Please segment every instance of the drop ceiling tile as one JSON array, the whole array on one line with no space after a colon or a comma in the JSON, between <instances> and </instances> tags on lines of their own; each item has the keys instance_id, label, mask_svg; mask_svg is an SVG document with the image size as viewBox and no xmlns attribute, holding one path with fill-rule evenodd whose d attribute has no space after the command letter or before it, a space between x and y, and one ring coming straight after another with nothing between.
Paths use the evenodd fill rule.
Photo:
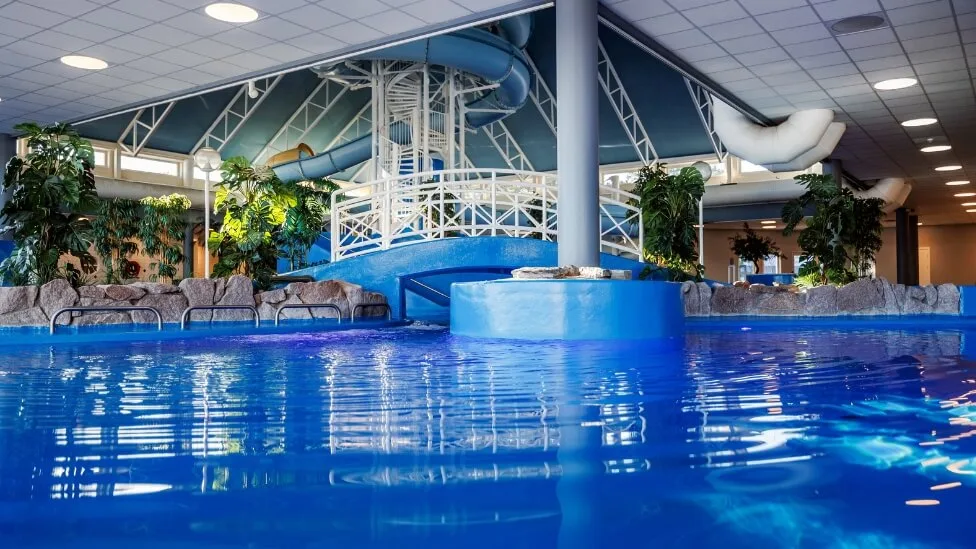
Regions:
<instances>
[{"instance_id":1,"label":"drop ceiling tile","mask_svg":"<svg viewBox=\"0 0 976 549\"><path fill-rule=\"evenodd\" d=\"M274 15L300 7L309 2L314 2L314 0L247 0L248 4L255 9L262 15ZM203 4L209 4L213 0L206 0ZM321 2L325 4L334 2L332 0Z\"/></svg>"},{"instance_id":2,"label":"drop ceiling tile","mask_svg":"<svg viewBox=\"0 0 976 549\"><path fill-rule=\"evenodd\" d=\"M238 66L246 67L252 71L256 71L277 65L276 61L270 58L256 54L252 52L242 52L226 58L226 61Z\"/></svg>"},{"instance_id":3,"label":"drop ceiling tile","mask_svg":"<svg viewBox=\"0 0 976 549\"><path fill-rule=\"evenodd\" d=\"M867 84L865 78L859 74L852 75L849 75L818 79L818 83L825 89L833 89L857 85Z\"/></svg>"},{"instance_id":4,"label":"drop ceiling tile","mask_svg":"<svg viewBox=\"0 0 976 549\"><path fill-rule=\"evenodd\" d=\"M207 4L213 3L212 0L165 0L169 3L187 10L195 10L204 8ZM254 0L245 0L248 4L252 4Z\"/></svg>"},{"instance_id":5,"label":"drop ceiling tile","mask_svg":"<svg viewBox=\"0 0 976 549\"><path fill-rule=\"evenodd\" d=\"M909 66L908 59L903 55L896 55L894 56L860 61L856 62L857 66L863 71L874 71L878 70L905 67Z\"/></svg>"},{"instance_id":6,"label":"drop ceiling tile","mask_svg":"<svg viewBox=\"0 0 976 549\"><path fill-rule=\"evenodd\" d=\"M242 75L250 71L242 67L237 66L223 59L219 61L212 61L198 65L197 69L207 73L213 74L222 78L230 78Z\"/></svg>"},{"instance_id":7,"label":"drop ceiling tile","mask_svg":"<svg viewBox=\"0 0 976 549\"><path fill-rule=\"evenodd\" d=\"M158 77L146 81L145 84L152 87L165 92L175 92L180 91L186 88L188 82L168 77Z\"/></svg>"},{"instance_id":8,"label":"drop ceiling tile","mask_svg":"<svg viewBox=\"0 0 976 549\"><path fill-rule=\"evenodd\" d=\"M165 25L179 29L183 31L203 37L210 37L221 32L224 32L234 28L240 28L230 24L222 22L197 12L186 12L173 18L166 20Z\"/></svg>"},{"instance_id":9,"label":"drop ceiling tile","mask_svg":"<svg viewBox=\"0 0 976 549\"><path fill-rule=\"evenodd\" d=\"M803 7L807 5L806 0L739 0L740 4L752 15L758 15L792 8Z\"/></svg>"},{"instance_id":10,"label":"drop ceiling tile","mask_svg":"<svg viewBox=\"0 0 976 549\"><path fill-rule=\"evenodd\" d=\"M953 17L952 8L949 0L939 0L935 1L896 9L888 9L886 13L891 24L896 27L900 25L947 17Z\"/></svg>"},{"instance_id":11,"label":"drop ceiling tile","mask_svg":"<svg viewBox=\"0 0 976 549\"><path fill-rule=\"evenodd\" d=\"M59 86L51 86L44 89L44 94L53 97L60 99L62 102L65 101L73 100L78 97L78 92L74 90L65 89Z\"/></svg>"},{"instance_id":12,"label":"drop ceiling tile","mask_svg":"<svg viewBox=\"0 0 976 549\"><path fill-rule=\"evenodd\" d=\"M858 96L873 96L873 89L868 84L860 84L843 87L826 89L830 96L835 98L839 97Z\"/></svg>"},{"instance_id":13,"label":"drop ceiling tile","mask_svg":"<svg viewBox=\"0 0 976 549\"><path fill-rule=\"evenodd\" d=\"M669 0L669 2L675 9L682 10L689 8L695 8L720 2L722 0Z\"/></svg>"},{"instance_id":14,"label":"drop ceiling tile","mask_svg":"<svg viewBox=\"0 0 976 549\"><path fill-rule=\"evenodd\" d=\"M727 22L749 17L749 14L745 12L735 0L727 0L721 2L697 8L683 10L682 13L693 23L699 27Z\"/></svg>"},{"instance_id":15,"label":"drop ceiling tile","mask_svg":"<svg viewBox=\"0 0 976 549\"><path fill-rule=\"evenodd\" d=\"M294 23L308 28L314 30L322 30L348 21L348 18L318 5L311 4L280 14L279 17Z\"/></svg>"},{"instance_id":16,"label":"drop ceiling tile","mask_svg":"<svg viewBox=\"0 0 976 549\"><path fill-rule=\"evenodd\" d=\"M181 46L199 39L199 36L165 24L154 24L139 30L137 34L141 37L172 46Z\"/></svg>"},{"instance_id":17,"label":"drop ceiling tile","mask_svg":"<svg viewBox=\"0 0 976 549\"><path fill-rule=\"evenodd\" d=\"M26 68L42 64L46 61L27 55L19 54L17 55L8 55L3 58L4 64L15 66L21 68ZM78 68L79 73L84 72L79 69Z\"/></svg>"},{"instance_id":18,"label":"drop ceiling tile","mask_svg":"<svg viewBox=\"0 0 976 549\"><path fill-rule=\"evenodd\" d=\"M437 23L449 21L470 15L472 12L468 9L457 4L449 0L422 0L416 4L412 4L402 7L403 11L428 23Z\"/></svg>"},{"instance_id":19,"label":"drop ceiling tile","mask_svg":"<svg viewBox=\"0 0 976 549\"><path fill-rule=\"evenodd\" d=\"M819 23L800 26L772 32L771 34L779 43L784 45L800 43L831 38L831 35L823 24Z\"/></svg>"},{"instance_id":20,"label":"drop ceiling tile","mask_svg":"<svg viewBox=\"0 0 976 549\"><path fill-rule=\"evenodd\" d=\"M710 43L683 49L675 50L674 53L686 61L693 62L701 61L723 57L728 57L726 53L722 48L715 44Z\"/></svg>"},{"instance_id":21,"label":"drop ceiling tile","mask_svg":"<svg viewBox=\"0 0 976 549\"><path fill-rule=\"evenodd\" d=\"M959 33L962 39L963 43L967 44L976 43L976 29L971 29L967 30L964 30Z\"/></svg>"},{"instance_id":22,"label":"drop ceiling tile","mask_svg":"<svg viewBox=\"0 0 976 549\"><path fill-rule=\"evenodd\" d=\"M60 77L41 72L33 71L21 71L17 76L26 81L46 86L54 85L60 83L63 79Z\"/></svg>"},{"instance_id":23,"label":"drop ceiling tile","mask_svg":"<svg viewBox=\"0 0 976 549\"><path fill-rule=\"evenodd\" d=\"M898 37L902 40L907 40L956 32L956 21L950 17L948 18L938 19L909 24L902 25L895 27L895 31Z\"/></svg>"},{"instance_id":24,"label":"drop ceiling tile","mask_svg":"<svg viewBox=\"0 0 976 549\"><path fill-rule=\"evenodd\" d=\"M20 67L16 67L12 65L8 65L0 62L0 76L5 76L20 71L21 69Z\"/></svg>"},{"instance_id":25,"label":"drop ceiling tile","mask_svg":"<svg viewBox=\"0 0 976 549\"><path fill-rule=\"evenodd\" d=\"M168 77L183 83L183 88L177 89L185 89L188 84L196 86L205 85L220 80L221 78L211 74L192 68L187 68L170 74Z\"/></svg>"},{"instance_id":26,"label":"drop ceiling tile","mask_svg":"<svg viewBox=\"0 0 976 549\"><path fill-rule=\"evenodd\" d=\"M961 46L951 46L953 47L942 48L917 52L909 53L909 57L912 62L916 64L950 60L964 58L963 50Z\"/></svg>"},{"instance_id":27,"label":"drop ceiling tile","mask_svg":"<svg viewBox=\"0 0 976 549\"><path fill-rule=\"evenodd\" d=\"M968 81L951 81L939 83L927 84L923 86L926 92L926 93L933 94L948 91L972 91L972 84Z\"/></svg>"},{"instance_id":28,"label":"drop ceiling tile","mask_svg":"<svg viewBox=\"0 0 976 549\"><path fill-rule=\"evenodd\" d=\"M940 35L902 41L902 45L909 54L916 52L920 52L940 48L954 46L959 44L959 36L953 33L951 34Z\"/></svg>"},{"instance_id":29,"label":"drop ceiling tile","mask_svg":"<svg viewBox=\"0 0 976 549\"><path fill-rule=\"evenodd\" d=\"M918 79L923 86L926 84L934 84L946 82L963 81L968 81L970 77L968 72L956 71L947 71L947 72L924 74L925 75L919 75Z\"/></svg>"},{"instance_id":30,"label":"drop ceiling tile","mask_svg":"<svg viewBox=\"0 0 976 549\"><path fill-rule=\"evenodd\" d=\"M752 72L761 77L762 77L791 72L795 72L801 70L799 66L793 60L785 60L751 67Z\"/></svg>"},{"instance_id":31,"label":"drop ceiling tile","mask_svg":"<svg viewBox=\"0 0 976 549\"><path fill-rule=\"evenodd\" d=\"M901 8L914 5L927 3L934 0L880 0L883 7L887 10Z\"/></svg>"},{"instance_id":32,"label":"drop ceiling tile","mask_svg":"<svg viewBox=\"0 0 976 549\"><path fill-rule=\"evenodd\" d=\"M247 25L246 30L253 32L278 41L282 41L304 35L309 33L308 29L294 23L281 18L272 16L273 17L265 17Z\"/></svg>"},{"instance_id":33,"label":"drop ceiling tile","mask_svg":"<svg viewBox=\"0 0 976 549\"><path fill-rule=\"evenodd\" d=\"M837 39L845 48L859 48L897 42L897 38L894 32L891 28L883 28L842 36L838 36Z\"/></svg>"},{"instance_id":34,"label":"drop ceiling tile","mask_svg":"<svg viewBox=\"0 0 976 549\"><path fill-rule=\"evenodd\" d=\"M780 61L790 60L790 56L780 47L768 49L739 54L735 56L743 65L749 68L763 64Z\"/></svg>"},{"instance_id":35,"label":"drop ceiling tile","mask_svg":"<svg viewBox=\"0 0 976 549\"><path fill-rule=\"evenodd\" d=\"M802 7L760 15L756 17L760 24L769 31L773 31L806 25L819 23L820 21L815 12L809 7Z\"/></svg>"},{"instance_id":36,"label":"drop ceiling tile","mask_svg":"<svg viewBox=\"0 0 976 549\"><path fill-rule=\"evenodd\" d=\"M960 15L957 15L956 19L961 30L972 29L976 28L976 12L972 12L964 14Z\"/></svg>"},{"instance_id":37,"label":"drop ceiling tile","mask_svg":"<svg viewBox=\"0 0 976 549\"><path fill-rule=\"evenodd\" d=\"M903 51L900 44L896 43L865 47L863 48L848 49L847 52L851 59L856 62L901 55Z\"/></svg>"},{"instance_id":38,"label":"drop ceiling tile","mask_svg":"<svg viewBox=\"0 0 976 549\"><path fill-rule=\"evenodd\" d=\"M112 39L105 42L105 46L122 49L143 55L148 55L160 52L169 48L171 46L146 39L134 34L127 34Z\"/></svg>"},{"instance_id":39,"label":"drop ceiling tile","mask_svg":"<svg viewBox=\"0 0 976 549\"><path fill-rule=\"evenodd\" d=\"M249 50L259 47L266 46L275 42L275 40L242 28L236 28L231 30L216 34L210 37L214 40L220 42L245 50Z\"/></svg>"},{"instance_id":40,"label":"drop ceiling tile","mask_svg":"<svg viewBox=\"0 0 976 549\"><path fill-rule=\"evenodd\" d=\"M645 19L635 22L636 26L652 36L658 36L691 29L695 27L691 23L680 14L675 12Z\"/></svg>"},{"instance_id":41,"label":"drop ceiling tile","mask_svg":"<svg viewBox=\"0 0 976 549\"><path fill-rule=\"evenodd\" d=\"M360 19L362 23L387 34L392 35L410 31L424 26L424 22L403 12L393 11L387 11L374 14Z\"/></svg>"},{"instance_id":42,"label":"drop ceiling tile","mask_svg":"<svg viewBox=\"0 0 976 549\"><path fill-rule=\"evenodd\" d=\"M774 98L778 98L779 94L774 90L768 87L763 87L757 89L745 91L738 94L740 98L745 101L750 102L760 99Z\"/></svg>"},{"instance_id":43,"label":"drop ceiling tile","mask_svg":"<svg viewBox=\"0 0 976 549\"><path fill-rule=\"evenodd\" d=\"M780 84L775 86L775 88L783 97L791 97L797 94L804 94L814 92L823 93L821 88L815 81L805 81L807 82Z\"/></svg>"},{"instance_id":44,"label":"drop ceiling tile","mask_svg":"<svg viewBox=\"0 0 976 549\"><path fill-rule=\"evenodd\" d=\"M114 77L131 82L142 82L148 79L154 78L156 75L128 65L113 65L100 72L100 74Z\"/></svg>"},{"instance_id":45,"label":"drop ceiling tile","mask_svg":"<svg viewBox=\"0 0 976 549\"><path fill-rule=\"evenodd\" d=\"M755 76L752 72L745 68L735 68L737 69L732 69L708 73L714 80L722 84L744 80L754 80Z\"/></svg>"},{"instance_id":46,"label":"drop ceiling tile","mask_svg":"<svg viewBox=\"0 0 976 549\"><path fill-rule=\"evenodd\" d=\"M654 17L665 15L675 11L663 0L626 0L612 5L612 10L629 21L639 21Z\"/></svg>"},{"instance_id":47,"label":"drop ceiling tile","mask_svg":"<svg viewBox=\"0 0 976 549\"><path fill-rule=\"evenodd\" d=\"M684 48L710 43L711 41L706 35L699 30L695 29L668 34L658 37L658 41L670 49L674 50Z\"/></svg>"},{"instance_id":48,"label":"drop ceiling tile","mask_svg":"<svg viewBox=\"0 0 976 549\"><path fill-rule=\"evenodd\" d=\"M722 41L719 44L727 51L733 54L737 54L762 50L767 49L779 49L775 41L771 39L767 34L751 36Z\"/></svg>"},{"instance_id":49,"label":"drop ceiling tile","mask_svg":"<svg viewBox=\"0 0 976 549\"><path fill-rule=\"evenodd\" d=\"M42 44L46 46L57 48L67 53L73 52L86 47L93 45L94 42L63 33L52 30L45 30L29 36L29 40L34 43Z\"/></svg>"},{"instance_id":50,"label":"drop ceiling tile","mask_svg":"<svg viewBox=\"0 0 976 549\"><path fill-rule=\"evenodd\" d=\"M46 28L69 20L69 17L55 12L22 2L13 2L0 8L0 19L9 19L36 26Z\"/></svg>"},{"instance_id":51,"label":"drop ceiling tile","mask_svg":"<svg viewBox=\"0 0 976 549\"><path fill-rule=\"evenodd\" d=\"M694 66L699 70L708 74L714 79L723 74L736 70L745 70L740 63L730 56L723 56L710 59L698 61L694 62Z\"/></svg>"},{"instance_id":52,"label":"drop ceiling tile","mask_svg":"<svg viewBox=\"0 0 976 549\"><path fill-rule=\"evenodd\" d=\"M107 7L103 7L81 16L81 19L95 24L106 26L124 32L132 32L152 24L151 20Z\"/></svg>"},{"instance_id":53,"label":"drop ceiling tile","mask_svg":"<svg viewBox=\"0 0 976 549\"><path fill-rule=\"evenodd\" d=\"M193 67L209 61L213 58L185 48L174 48L169 50L152 55L151 58L174 64L183 67Z\"/></svg>"},{"instance_id":54,"label":"drop ceiling tile","mask_svg":"<svg viewBox=\"0 0 976 549\"><path fill-rule=\"evenodd\" d=\"M796 58L797 62L805 69L810 69L839 64L849 63L850 61L849 57L844 52L833 52L831 53L806 57Z\"/></svg>"},{"instance_id":55,"label":"drop ceiling tile","mask_svg":"<svg viewBox=\"0 0 976 549\"><path fill-rule=\"evenodd\" d=\"M326 54L345 47L346 43L340 40L340 36L354 42L359 35L359 41L375 39L365 37L377 37L381 36L380 32L352 21L329 29L327 35L323 33L313 33L286 41L291 45L316 54ZM356 33L353 27L362 26L362 33Z\"/></svg>"},{"instance_id":56,"label":"drop ceiling tile","mask_svg":"<svg viewBox=\"0 0 976 549\"><path fill-rule=\"evenodd\" d=\"M310 56L308 51L285 43L275 43L270 45L252 50L256 53L270 58L282 63L287 63L303 59Z\"/></svg>"},{"instance_id":57,"label":"drop ceiling tile","mask_svg":"<svg viewBox=\"0 0 976 549\"><path fill-rule=\"evenodd\" d=\"M326 3L328 8L333 11L350 19L358 19L389 10L388 6L377 0L357 0L354 2L343 1L339 2L330 1ZM440 6L438 2L428 4L425 9L437 9L445 6ZM450 9L460 8L457 4L454 4L454 8L447 8ZM469 13L465 8L461 9ZM427 14L433 16L433 12ZM425 2L418 2L419 5Z\"/></svg>"},{"instance_id":58,"label":"drop ceiling tile","mask_svg":"<svg viewBox=\"0 0 976 549\"><path fill-rule=\"evenodd\" d=\"M113 89L102 93L98 95L102 98L112 100L116 102L117 106L121 106L146 99L147 97L141 94L131 93L121 89Z\"/></svg>"},{"instance_id":59,"label":"drop ceiling tile","mask_svg":"<svg viewBox=\"0 0 976 549\"><path fill-rule=\"evenodd\" d=\"M93 82L88 82L78 79L62 82L58 87L77 94L94 94L109 89L109 87L97 84Z\"/></svg>"},{"instance_id":60,"label":"drop ceiling tile","mask_svg":"<svg viewBox=\"0 0 976 549\"><path fill-rule=\"evenodd\" d=\"M976 3L974 3L970 0L953 0L953 5L957 14L976 13Z\"/></svg>"},{"instance_id":61,"label":"drop ceiling tile","mask_svg":"<svg viewBox=\"0 0 976 549\"><path fill-rule=\"evenodd\" d=\"M0 35L3 35L5 44L13 41L12 39L25 37L36 34L44 30L43 28L18 21L10 19L5 19L0 16Z\"/></svg>"},{"instance_id":62,"label":"drop ceiling tile","mask_svg":"<svg viewBox=\"0 0 976 549\"><path fill-rule=\"evenodd\" d=\"M807 71L813 78L826 78L849 75L855 74L859 74L860 70L856 66L851 63L844 63L846 64L841 64L809 69Z\"/></svg>"},{"instance_id":63,"label":"drop ceiling tile","mask_svg":"<svg viewBox=\"0 0 976 549\"><path fill-rule=\"evenodd\" d=\"M792 73L788 73L776 74L762 77L762 81L766 83L767 85L775 87L786 85L796 85L813 82L804 72L794 72Z\"/></svg>"},{"instance_id":64,"label":"drop ceiling tile","mask_svg":"<svg viewBox=\"0 0 976 549\"><path fill-rule=\"evenodd\" d=\"M720 24L706 26L701 29L707 35L714 40L719 41L765 33L763 28L751 18L737 19L739 20L727 21Z\"/></svg>"},{"instance_id":65,"label":"drop ceiling tile","mask_svg":"<svg viewBox=\"0 0 976 549\"><path fill-rule=\"evenodd\" d=\"M76 17L93 10L98 9L101 5L85 0L18 0L20 1L43 9L50 10L59 14Z\"/></svg>"},{"instance_id":66,"label":"drop ceiling tile","mask_svg":"<svg viewBox=\"0 0 976 549\"><path fill-rule=\"evenodd\" d=\"M881 7L877 0L859 0L855 1L847 0L833 0L824 2L817 3L814 7L819 15L826 21L838 19L881 11Z\"/></svg>"},{"instance_id":67,"label":"drop ceiling tile","mask_svg":"<svg viewBox=\"0 0 976 549\"><path fill-rule=\"evenodd\" d=\"M11 57L10 54L24 55L42 59L46 61L58 59L69 52L62 49L38 44L27 41L16 41L4 46L5 57Z\"/></svg>"},{"instance_id":68,"label":"drop ceiling tile","mask_svg":"<svg viewBox=\"0 0 976 549\"><path fill-rule=\"evenodd\" d=\"M132 15L145 17L150 14L152 19L156 21L160 21L174 17L186 11L185 8L181 8L160 0L117 0L110 4L112 8Z\"/></svg>"},{"instance_id":69,"label":"drop ceiling tile","mask_svg":"<svg viewBox=\"0 0 976 549\"><path fill-rule=\"evenodd\" d=\"M151 57L143 57L131 63L131 65L139 69L158 75L166 75L181 69L185 67L176 64Z\"/></svg>"},{"instance_id":70,"label":"drop ceiling tile","mask_svg":"<svg viewBox=\"0 0 976 549\"><path fill-rule=\"evenodd\" d=\"M798 44L785 45L784 47L788 53L794 57L802 57L827 53L841 51L840 45L832 38L817 40L809 42L805 42Z\"/></svg>"},{"instance_id":71,"label":"drop ceiling tile","mask_svg":"<svg viewBox=\"0 0 976 549\"><path fill-rule=\"evenodd\" d=\"M784 93L780 92L782 96L786 98L795 105L795 104L809 101L821 101L826 100L832 101L826 92L820 91L808 91L810 92L794 93ZM777 87L778 91L782 89L781 87Z\"/></svg>"},{"instance_id":72,"label":"drop ceiling tile","mask_svg":"<svg viewBox=\"0 0 976 549\"><path fill-rule=\"evenodd\" d=\"M926 63L921 63L913 65L915 72L920 75L951 71L964 71L969 70L964 59L954 59L953 60L949 60Z\"/></svg>"},{"instance_id":73,"label":"drop ceiling tile","mask_svg":"<svg viewBox=\"0 0 976 549\"><path fill-rule=\"evenodd\" d=\"M765 88L767 84L757 78L751 78L727 83L723 86L730 91L736 93L741 93L747 91Z\"/></svg>"},{"instance_id":74,"label":"drop ceiling tile","mask_svg":"<svg viewBox=\"0 0 976 549\"><path fill-rule=\"evenodd\" d=\"M204 38L200 38L190 43L182 46L181 49L205 56L208 58L219 59L237 53L240 49L225 43L210 39Z\"/></svg>"}]
</instances>

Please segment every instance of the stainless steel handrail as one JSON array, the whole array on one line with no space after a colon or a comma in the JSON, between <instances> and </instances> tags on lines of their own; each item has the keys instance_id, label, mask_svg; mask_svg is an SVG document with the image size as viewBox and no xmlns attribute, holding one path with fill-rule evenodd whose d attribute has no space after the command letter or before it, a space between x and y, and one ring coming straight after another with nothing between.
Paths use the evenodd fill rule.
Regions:
<instances>
[{"instance_id":1,"label":"stainless steel handrail","mask_svg":"<svg viewBox=\"0 0 976 549\"><path fill-rule=\"evenodd\" d=\"M387 317L387 321L392 320L392 311L391 307L387 304L383 303L378 303L376 304L359 304L355 306L352 313L351 322L355 323L357 316L357 312L361 309L373 307L382 307L386 309Z\"/></svg>"},{"instance_id":2,"label":"stainless steel handrail","mask_svg":"<svg viewBox=\"0 0 976 549\"><path fill-rule=\"evenodd\" d=\"M162 318L160 313L156 308L144 306L110 306L106 307L68 307L57 310L52 316L50 320L49 332L52 336L55 334L57 318L62 314L68 312L136 312L141 311L155 314L157 321L157 327L158 331L162 331Z\"/></svg>"},{"instance_id":3,"label":"stainless steel handrail","mask_svg":"<svg viewBox=\"0 0 976 549\"><path fill-rule=\"evenodd\" d=\"M255 327L260 327L260 319L259 314L256 308L252 306L242 305L215 305L211 306L196 306L187 308L183 313L180 325L182 330L184 331L191 312L195 311L212 310L210 311L229 310L250 310L253 314L255 322Z\"/></svg>"},{"instance_id":4,"label":"stainless steel handrail","mask_svg":"<svg viewBox=\"0 0 976 549\"><path fill-rule=\"evenodd\" d=\"M337 305L331 304L300 304L294 303L292 304L285 304L279 307L275 314L274 323L275 327L279 325L281 313L286 309L309 309L309 313L311 316L311 308L326 308L334 310L337 314L337 323L341 325L342 319L341 314L341 310Z\"/></svg>"}]
</instances>

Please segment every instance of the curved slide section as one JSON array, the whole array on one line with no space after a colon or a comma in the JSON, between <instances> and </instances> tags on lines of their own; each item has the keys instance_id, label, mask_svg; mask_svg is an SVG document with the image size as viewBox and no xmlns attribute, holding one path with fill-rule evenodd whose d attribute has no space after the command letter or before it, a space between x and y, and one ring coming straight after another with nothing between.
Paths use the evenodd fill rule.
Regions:
<instances>
[{"instance_id":1,"label":"curved slide section","mask_svg":"<svg viewBox=\"0 0 976 549\"><path fill-rule=\"evenodd\" d=\"M357 57L358 60L396 60L447 66L472 74L489 83L498 84L496 88L467 104L466 123L472 127L479 128L506 117L508 111L519 110L527 100L531 86L532 72L521 50L531 31L531 18L518 18L515 22L507 23L502 28L502 33L516 41L514 44L487 31L476 29L467 29L385 49ZM317 155L277 165L272 168L282 180L289 181L326 177L342 171L365 161L372 157L371 134ZM410 132L390 132L394 135Z\"/></svg>"}]
</instances>

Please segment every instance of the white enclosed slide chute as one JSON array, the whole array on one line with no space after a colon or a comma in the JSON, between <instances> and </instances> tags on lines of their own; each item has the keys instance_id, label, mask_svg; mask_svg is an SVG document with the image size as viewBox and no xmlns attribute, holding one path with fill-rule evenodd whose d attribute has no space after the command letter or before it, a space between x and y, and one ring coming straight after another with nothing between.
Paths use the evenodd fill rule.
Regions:
<instances>
[{"instance_id":1,"label":"white enclosed slide chute","mask_svg":"<svg viewBox=\"0 0 976 549\"><path fill-rule=\"evenodd\" d=\"M902 178L885 178L880 180L872 187L863 191L854 191L854 194L861 198L879 198L885 201L885 212L889 213L899 208L904 204L912 190L912 185L908 183Z\"/></svg>"},{"instance_id":2,"label":"white enclosed slide chute","mask_svg":"<svg viewBox=\"0 0 976 549\"><path fill-rule=\"evenodd\" d=\"M713 122L715 131L729 152L754 164L761 165L775 173L801 171L829 156L836 147L846 128L845 124L834 121L834 112L828 109L815 109L799 111L777 126L766 127L755 123L734 108L713 96Z\"/></svg>"}]
</instances>

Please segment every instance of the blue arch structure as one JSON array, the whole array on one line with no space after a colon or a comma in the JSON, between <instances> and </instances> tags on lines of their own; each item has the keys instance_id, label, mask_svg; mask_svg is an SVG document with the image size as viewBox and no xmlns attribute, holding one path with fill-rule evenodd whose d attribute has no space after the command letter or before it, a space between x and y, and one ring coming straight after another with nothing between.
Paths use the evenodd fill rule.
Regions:
<instances>
[{"instance_id":1,"label":"blue arch structure","mask_svg":"<svg viewBox=\"0 0 976 549\"><path fill-rule=\"evenodd\" d=\"M518 267L551 266L557 265L557 243L532 239L497 237L480 237L454 238L420 242L388 250L375 252L337 262L303 269L289 274L310 276L317 280L339 279L360 285L369 290L383 293L389 299L394 318L403 320L409 302L407 292L422 295L425 290L415 287L415 281L428 286L435 291L424 299L438 307L444 306L436 301L436 293L450 295L450 282L493 279L505 277L510 270ZM612 269L632 270L635 279L644 268L644 264L634 260L601 253L601 267Z\"/></svg>"}]
</instances>

